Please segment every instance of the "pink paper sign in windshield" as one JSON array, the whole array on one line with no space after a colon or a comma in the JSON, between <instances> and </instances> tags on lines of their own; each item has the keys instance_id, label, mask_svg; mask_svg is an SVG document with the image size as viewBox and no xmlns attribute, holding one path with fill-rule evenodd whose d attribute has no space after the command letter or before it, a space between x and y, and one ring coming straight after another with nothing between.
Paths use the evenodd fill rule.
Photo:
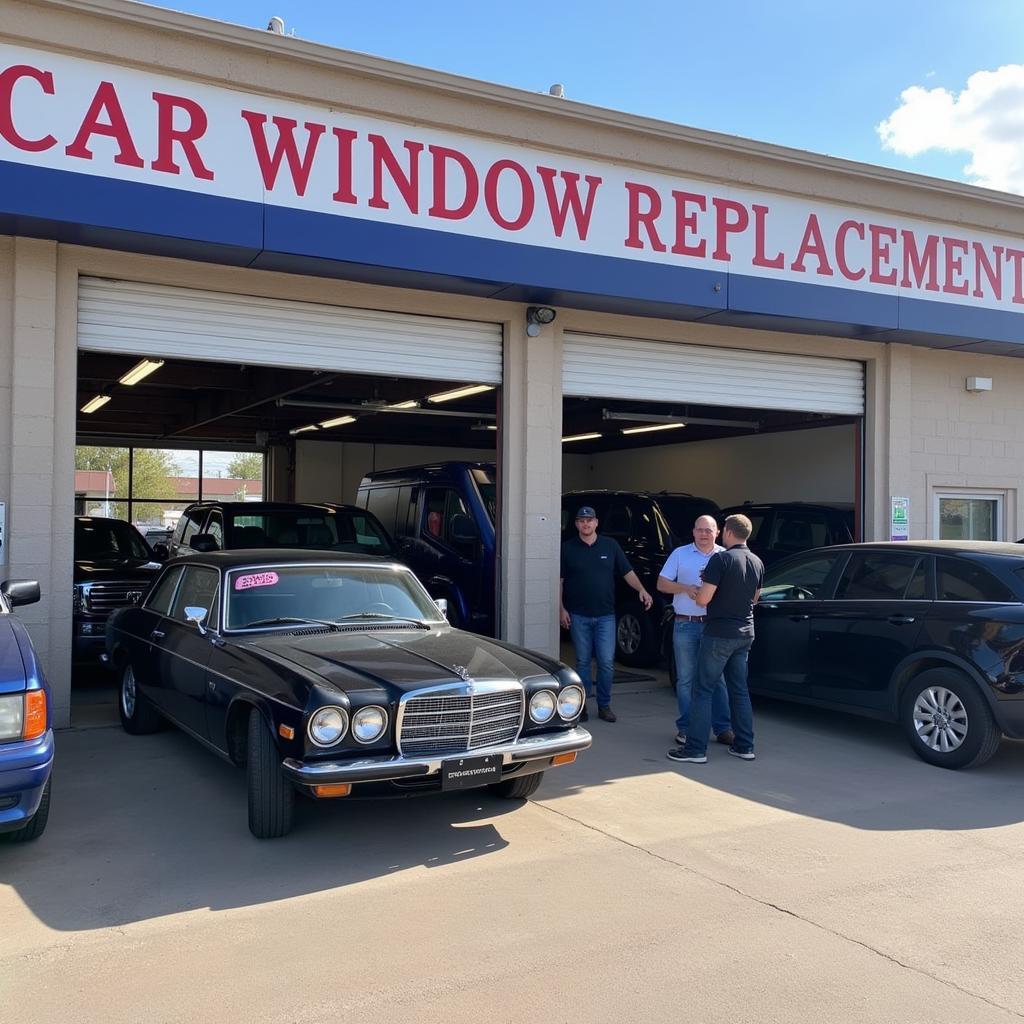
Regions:
<instances>
[{"instance_id":1,"label":"pink paper sign in windshield","mask_svg":"<svg viewBox=\"0 0 1024 1024\"><path fill-rule=\"evenodd\" d=\"M260 573L244 575L236 578L234 586L235 590L239 591L257 587L263 587L275 585L279 582L279 576L274 570Z\"/></svg>"}]
</instances>

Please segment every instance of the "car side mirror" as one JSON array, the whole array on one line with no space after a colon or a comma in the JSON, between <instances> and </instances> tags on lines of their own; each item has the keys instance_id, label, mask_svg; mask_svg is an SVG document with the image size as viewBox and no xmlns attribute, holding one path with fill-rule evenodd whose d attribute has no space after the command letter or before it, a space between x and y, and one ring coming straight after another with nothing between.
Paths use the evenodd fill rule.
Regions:
<instances>
[{"instance_id":1,"label":"car side mirror","mask_svg":"<svg viewBox=\"0 0 1024 1024\"><path fill-rule=\"evenodd\" d=\"M193 536L189 543L190 547L194 550L201 553L205 553L219 550L219 545L216 539L212 534L206 533L200 533Z\"/></svg>"},{"instance_id":2,"label":"car side mirror","mask_svg":"<svg viewBox=\"0 0 1024 1024\"><path fill-rule=\"evenodd\" d=\"M154 555L157 560L162 562L167 560L169 557L169 549L166 543L157 543L152 546L152 550Z\"/></svg>"},{"instance_id":3,"label":"car side mirror","mask_svg":"<svg viewBox=\"0 0 1024 1024\"><path fill-rule=\"evenodd\" d=\"M448 617L448 611L449 607L447 598L435 598L434 602L438 609L446 620Z\"/></svg>"},{"instance_id":4,"label":"car side mirror","mask_svg":"<svg viewBox=\"0 0 1024 1024\"><path fill-rule=\"evenodd\" d=\"M208 612L207 608L196 606L188 606L184 609L187 622L195 625L201 635L205 635L207 631L204 625Z\"/></svg>"},{"instance_id":5,"label":"car side mirror","mask_svg":"<svg viewBox=\"0 0 1024 1024\"><path fill-rule=\"evenodd\" d=\"M453 516L450 525L450 536L455 543L466 544L475 543L478 538L479 534L476 524L471 517L465 514L460 513Z\"/></svg>"},{"instance_id":6,"label":"car side mirror","mask_svg":"<svg viewBox=\"0 0 1024 1024\"><path fill-rule=\"evenodd\" d=\"M33 580L8 580L0 584L0 591L12 606L20 606L39 602L41 598L40 586L38 582Z\"/></svg>"}]
</instances>

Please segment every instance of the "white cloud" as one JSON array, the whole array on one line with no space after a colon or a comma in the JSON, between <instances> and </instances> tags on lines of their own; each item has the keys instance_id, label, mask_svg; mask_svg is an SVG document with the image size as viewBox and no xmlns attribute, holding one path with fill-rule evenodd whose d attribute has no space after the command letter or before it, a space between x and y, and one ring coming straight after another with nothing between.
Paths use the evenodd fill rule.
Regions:
<instances>
[{"instance_id":1,"label":"white cloud","mask_svg":"<svg viewBox=\"0 0 1024 1024\"><path fill-rule=\"evenodd\" d=\"M912 158L930 150L969 152L971 158L963 173L972 183L989 188L1024 194L1024 64L1010 64L991 71L979 71L969 77L965 88L957 95L944 88L927 89L916 84L902 92L900 106L876 127L885 148Z\"/></svg>"}]
</instances>

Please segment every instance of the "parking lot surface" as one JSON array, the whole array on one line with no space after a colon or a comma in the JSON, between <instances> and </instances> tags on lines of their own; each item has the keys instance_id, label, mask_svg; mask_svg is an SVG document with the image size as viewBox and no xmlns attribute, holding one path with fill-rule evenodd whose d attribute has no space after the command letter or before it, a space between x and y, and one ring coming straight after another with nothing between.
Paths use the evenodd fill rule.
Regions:
<instances>
[{"instance_id":1,"label":"parking lot surface","mask_svg":"<svg viewBox=\"0 0 1024 1024\"><path fill-rule=\"evenodd\" d=\"M1006 742L991 763L973 772L947 773L918 762L895 727L769 702L757 703L758 761L743 763L713 745L707 766L676 765L664 759L674 732L673 700L662 685L617 685L618 724L590 721L595 746L574 765L551 771L533 803L515 804L473 792L426 799L303 805L292 836L260 843L247 832L244 776L174 729L138 739L106 726L59 733L52 814L47 832L36 844L0 847L0 991L21 1024L211 1021L225 1022L658 1021L712 1022L1005 1022L1024 1016L1024 978L1019 923L1024 917L1023 744Z\"/></svg>"}]
</instances>

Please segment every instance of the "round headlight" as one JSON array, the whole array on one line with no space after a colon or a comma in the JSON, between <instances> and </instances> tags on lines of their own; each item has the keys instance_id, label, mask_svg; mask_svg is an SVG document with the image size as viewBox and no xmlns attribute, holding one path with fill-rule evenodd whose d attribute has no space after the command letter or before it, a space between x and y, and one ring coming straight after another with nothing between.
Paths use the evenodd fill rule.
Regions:
<instances>
[{"instance_id":1,"label":"round headlight","mask_svg":"<svg viewBox=\"0 0 1024 1024\"><path fill-rule=\"evenodd\" d=\"M340 707L329 706L320 709L311 716L308 727L308 734L311 741L318 746L324 747L333 745L342 739L348 729L348 713Z\"/></svg>"},{"instance_id":2,"label":"round headlight","mask_svg":"<svg viewBox=\"0 0 1024 1024\"><path fill-rule=\"evenodd\" d=\"M352 734L357 741L363 743L370 743L380 738L387 726L388 718L387 713L384 708L377 706L371 706L360 709L352 716Z\"/></svg>"},{"instance_id":3,"label":"round headlight","mask_svg":"<svg viewBox=\"0 0 1024 1024\"><path fill-rule=\"evenodd\" d=\"M529 711L531 720L538 724L544 724L553 718L556 708L556 698L550 690L540 690L530 698Z\"/></svg>"},{"instance_id":4,"label":"round headlight","mask_svg":"<svg viewBox=\"0 0 1024 1024\"><path fill-rule=\"evenodd\" d=\"M578 716L584 703L584 694L582 688L573 684L561 690L558 696L558 712L563 719L568 720Z\"/></svg>"}]
</instances>

